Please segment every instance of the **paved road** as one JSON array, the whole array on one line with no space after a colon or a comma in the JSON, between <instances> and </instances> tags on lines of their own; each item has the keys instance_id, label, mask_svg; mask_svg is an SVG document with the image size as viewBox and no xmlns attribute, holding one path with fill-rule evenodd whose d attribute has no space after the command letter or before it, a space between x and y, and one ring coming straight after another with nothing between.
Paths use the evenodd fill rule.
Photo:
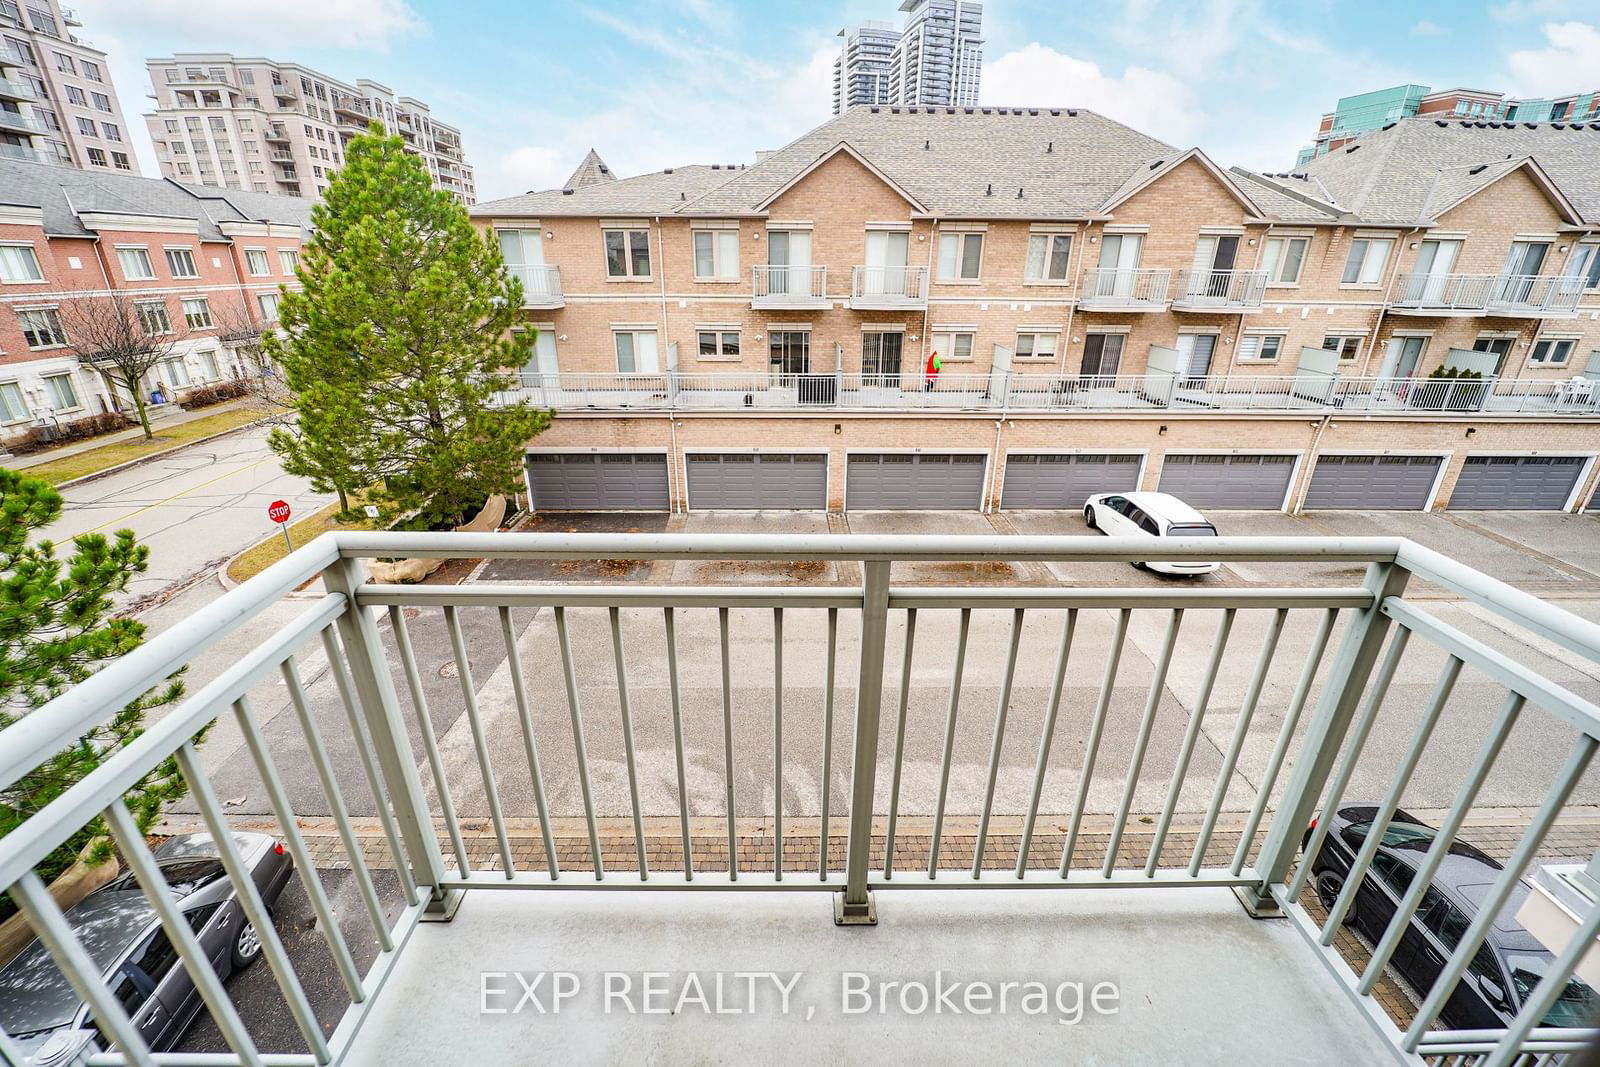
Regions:
<instances>
[{"instance_id":1,"label":"paved road","mask_svg":"<svg viewBox=\"0 0 1600 1067\"><path fill-rule=\"evenodd\" d=\"M290 502L298 515L305 515L333 498L311 491L306 480L285 474L266 444L267 428L259 427L206 443L65 490L66 508L61 518L43 533L63 544L78 534L132 529L151 550L149 570L131 582L126 601L136 603L215 566L274 530L265 513L268 504L279 497Z\"/></svg>"}]
</instances>

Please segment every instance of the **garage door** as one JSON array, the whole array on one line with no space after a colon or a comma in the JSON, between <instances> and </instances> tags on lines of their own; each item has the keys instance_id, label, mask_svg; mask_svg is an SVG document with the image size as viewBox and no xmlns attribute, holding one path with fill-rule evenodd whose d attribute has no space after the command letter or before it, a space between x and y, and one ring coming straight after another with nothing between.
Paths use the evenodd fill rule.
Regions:
<instances>
[{"instance_id":1,"label":"garage door","mask_svg":"<svg viewBox=\"0 0 1600 1067\"><path fill-rule=\"evenodd\" d=\"M1006 508L1080 508L1091 493L1136 490L1138 483L1141 457L1135 454L1092 454L1062 455L1013 453L1006 458L1002 504Z\"/></svg>"},{"instance_id":2,"label":"garage door","mask_svg":"<svg viewBox=\"0 0 1600 1067\"><path fill-rule=\"evenodd\" d=\"M1165 456L1159 491L1171 494L1198 508L1254 510L1280 510L1283 505L1294 466L1293 455L1169 455Z\"/></svg>"},{"instance_id":3,"label":"garage door","mask_svg":"<svg viewBox=\"0 0 1600 1067\"><path fill-rule=\"evenodd\" d=\"M1452 509L1517 510L1563 510L1584 468L1584 457L1522 457L1480 456L1467 458L1447 506Z\"/></svg>"},{"instance_id":4,"label":"garage door","mask_svg":"<svg viewBox=\"0 0 1600 1067\"><path fill-rule=\"evenodd\" d=\"M1353 509L1420 510L1425 509L1443 457L1431 456L1348 456L1328 455L1318 459L1304 505L1307 509Z\"/></svg>"},{"instance_id":5,"label":"garage door","mask_svg":"<svg viewBox=\"0 0 1600 1067\"><path fill-rule=\"evenodd\" d=\"M670 509L666 456L661 454L574 454L530 453L526 458L534 509L539 510L623 510L662 511Z\"/></svg>"},{"instance_id":6,"label":"garage door","mask_svg":"<svg viewBox=\"0 0 1600 1067\"><path fill-rule=\"evenodd\" d=\"M692 454L687 457L688 501L692 509L825 509L827 505L827 456L818 454Z\"/></svg>"},{"instance_id":7,"label":"garage door","mask_svg":"<svg viewBox=\"0 0 1600 1067\"><path fill-rule=\"evenodd\" d=\"M868 454L850 456L848 462L846 508L856 510L963 510L980 508L987 457L980 455L932 454Z\"/></svg>"}]
</instances>

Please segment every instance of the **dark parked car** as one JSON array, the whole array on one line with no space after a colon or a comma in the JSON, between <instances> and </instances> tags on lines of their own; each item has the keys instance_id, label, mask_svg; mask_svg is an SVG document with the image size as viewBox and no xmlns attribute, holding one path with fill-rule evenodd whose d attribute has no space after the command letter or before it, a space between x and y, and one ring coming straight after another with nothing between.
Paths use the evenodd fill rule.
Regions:
<instances>
[{"instance_id":1,"label":"dark parked car","mask_svg":"<svg viewBox=\"0 0 1600 1067\"><path fill-rule=\"evenodd\" d=\"M1454 841L1395 949L1390 965L1413 988L1425 994L1432 988L1503 869L1503 865L1470 844ZM1440 1020L1449 1029L1499 1029L1509 1024L1552 964L1555 956L1514 919L1531 889L1521 881L1441 1011ZM1405 811L1397 809L1344 920L1374 942L1381 939L1435 838L1436 831ZM1311 859L1315 889L1324 907L1331 907L1343 889L1352 863L1366 840L1377 809L1373 806L1352 806L1339 809L1317 855ZM1575 976L1543 1022L1547 1027L1591 1026L1600 1001L1591 987Z\"/></svg>"},{"instance_id":2,"label":"dark parked car","mask_svg":"<svg viewBox=\"0 0 1600 1067\"><path fill-rule=\"evenodd\" d=\"M65 913L67 921L151 1050L164 1051L176 1045L204 1003L181 964L154 911L130 871L112 880ZM72 1063L85 1051L103 1050L106 1044L88 1007L61 974L41 943L36 940L0 971L0 1024L36 1066ZM258 959L262 944L245 915L210 834L172 837L155 850L155 857L171 891L219 977L224 978ZM266 904L276 902L292 872L292 860L279 842L263 834L235 833L234 839Z\"/></svg>"}]
</instances>

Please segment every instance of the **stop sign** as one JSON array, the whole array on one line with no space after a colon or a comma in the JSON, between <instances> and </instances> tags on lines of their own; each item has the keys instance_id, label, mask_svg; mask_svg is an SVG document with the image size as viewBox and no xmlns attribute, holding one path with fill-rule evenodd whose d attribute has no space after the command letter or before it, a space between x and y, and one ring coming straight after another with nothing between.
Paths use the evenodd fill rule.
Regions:
<instances>
[{"instance_id":1,"label":"stop sign","mask_svg":"<svg viewBox=\"0 0 1600 1067\"><path fill-rule=\"evenodd\" d=\"M291 514L290 505L285 501L280 499L269 504L267 511L269 517L273 522L281 524L286 522Z\"/></svg>"}]
</instances>

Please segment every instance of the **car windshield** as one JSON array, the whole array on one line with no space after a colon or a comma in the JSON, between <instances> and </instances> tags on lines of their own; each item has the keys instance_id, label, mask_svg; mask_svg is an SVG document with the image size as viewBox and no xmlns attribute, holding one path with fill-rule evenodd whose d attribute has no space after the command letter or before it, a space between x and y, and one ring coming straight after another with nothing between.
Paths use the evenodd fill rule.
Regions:
<instances>
[{"instance_id":1,"label":"car windshield","mask_svg":"<svg viewBox=\"0 0 1600 1067\"><path fill-rule=\"evenodd\" d=\"M1391 822L1384 833L1382 844L1392 848L1431 844L1437 834L1433 828L1422 825L1400 822ZM1370 820L1351 824L1345 832L1351 837L1357 839L1365 839L1372 826Z\"/></svg>"},{"instance_id":2,"label":"car windshield","mask_svg":"<svg viewBox=\"0 0 1600 1067\"><path fill-rule=\"evenodd\" d=\"M167 883L177 897L187 896L222 876L225 870L218 858L187 858L162 862L160 869ZM131 871L119 877L104 888L109 891L138 889L138 883Z\"/></svg>"},{"instance_id":3,"label":"car windshield","mask_svg":"<svg viewBox=\"0 0 1600 1067\"><path fill-rule=\"evenodd\" d=\"M1189 524L1174 524L1167 529L1167 536L1184 537L1217 537L1217 532L1211 524L1197 523Z\"/></svg>"},{"instance_id":4,"label":"car windshield","mask_svg":"<svg viewBox=\"0 0 1600 1067\"><path fill-rule=\"evenodd\" d=\"M1594 989L1575 976L1567 982L1558 999L1544 1017L1542 1025L1552 1027L1586 1027L1592 1025L1596 1007L1600 1006ZM1554 957L1547 953L1507 951L1505 956L1513 981L1518 1002L1525 1003L1548 971Z\"/></svg>"}]
</instances>

